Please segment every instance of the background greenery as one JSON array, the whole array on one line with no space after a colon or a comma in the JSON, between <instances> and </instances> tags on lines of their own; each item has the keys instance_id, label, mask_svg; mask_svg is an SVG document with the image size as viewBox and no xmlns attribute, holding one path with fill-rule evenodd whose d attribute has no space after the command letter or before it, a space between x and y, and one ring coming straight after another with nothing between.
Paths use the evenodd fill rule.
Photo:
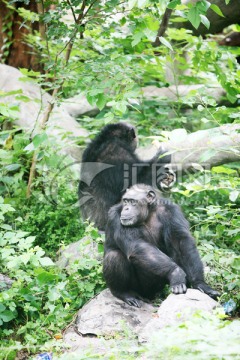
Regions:
<instances>
[{"instance_id":1,"label":"background greenery","mask_svg":"<svg viewBox=\"0 0 240 360\"><path fill-rule=\"evenodd\" d=\"M143 100L131 105L128 98L139 98L142 86L153 85L160 87L169 85L166 75L166 69L173 69L174 83L220 85L227 91L227 100L233 103L237 99L240 88L240 69L235 56L240 54L240 49L220 47L213 37L195 37L189 30L168 28L163 44L157 49L152 47L167 1L128 1L129 10L119 17L122 8L120 2L111 0L95 4L81 21L74 25L63 18L70 9L68 1L61 1L54 9L49 10L50 2L46 2L45 12L40 15L21 9L25 25L40 20L45 26L45 39L36 32L26 38L40 56L45 70L42 74L34 72L24 72L49 92L56 89L58 101L81 92L85 93L90 104L96 104L101 111L94 117L79 117L80 124L89 131L91 139L108 122L126 120L137 126L141 146L150 144L153 136L161 140L166 139L170 130L183 128L190 132L202 129L208 129L222 124L239 122L239 107L219 106L211 96L207 96L201 91L192 91L189 95L174 102L164 99L160 102ZM55 266L56 254L62 246L78 240L86 234L101 243L99 234L92 226L81 221L77 204L77 184L78 174L72 174L70 170L59 172L58 166L61 156L52 151L53 145L44 131L34 139L14 128L0 132L0 161L1 165L0 196L0 258L1 272L14 280L12 287L3 291L0 295L1 352L6 359L13 359L22 352L28 356L45 350L61 352L61 331L72 321L77 310L88 300L105 286L102 276L101 262L86 255L70 273ZM239 216L239 182L240 163L231 163L186 176L176 185L170 197L180 205L189 220L203 260L210 270L206 274L208 282L222 293L220 301L224 303L232 298L238 307L232 316L239 316L240 261L239 246L240 223ZM208 344L215 341L225 349L231 348L233 352L237 342L234 325L230 322L219 320L217 315L204 320L209 333L202 334L203 319L199 316L191 323L174 330L183 340L190 331L196 335L190 343L176 342L177 336L170 337L168 329L163 332L163 338L170 339L167 348L155 342L153 347L135 349L131 352L123 347L108 354L110 359L131 358L139 351L153 358L186 358L186 354L203 360L203 350L196 347L200 340L204 344L205 358L213 359L228 358L216 353L212 354L212 347ZM205 16L206 1L199 1L202 7L180 5L180 0L170 2L181 18L187 17L194 24L199 15ZM33 151L37 151L37 175L34 180L31 198L25 198ZM7 106L0 101L0 122L12 121L17 117L18 109L12 105ZM76 16L82 15L80 9L83 2L75 0L72 4ZM58 189L56 202L50 185L56 175ZM74 40L71 55L66 62L66 49ZM215 335L220 328L224 329L216 339ZM105 106L110 100L112 104L111 108ZM85 146L83 139L79 139L79 143ZM102 254L102 245L99 250Z\"/></svg>"}]
</instances>

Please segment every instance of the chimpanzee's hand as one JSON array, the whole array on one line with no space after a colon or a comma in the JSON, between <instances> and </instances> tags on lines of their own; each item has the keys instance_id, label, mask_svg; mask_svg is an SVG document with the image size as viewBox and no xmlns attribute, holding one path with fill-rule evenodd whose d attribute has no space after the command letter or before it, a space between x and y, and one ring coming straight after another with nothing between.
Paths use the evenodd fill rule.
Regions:
<instances>
[{"instance_id":1,"label":"chimpanzee's hand","mask_svg":"<svg viewBox=\"0 0 240 360\"><path fill-rule=\"evenodd\" d=\"M186 282L186 275L184 271L179 267L178 267L174 269L174 270L170 275L170 285L172 293L176 294L182 294L186 293L187 289Z\"/></svg>"},{"instance_id":2,"label":"chimpanzee's hand","mask_svg":"<svg viewBox=\"0 0 240 360\"><path fill-rule=\"evenodd\" d=\"M177 295L178 294L185 294L187 290L186 284L184 283L180 284L179 284L171 287L172 294L173 293Z\"/></svg>"}]
</instances>

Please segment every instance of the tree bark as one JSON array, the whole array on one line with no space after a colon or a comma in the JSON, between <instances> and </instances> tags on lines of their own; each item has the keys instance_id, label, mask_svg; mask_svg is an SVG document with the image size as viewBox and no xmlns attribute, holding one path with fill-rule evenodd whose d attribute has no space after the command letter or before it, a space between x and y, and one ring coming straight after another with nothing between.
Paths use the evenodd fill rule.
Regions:
<instances>
[{"instance_id":1,"label":"tree bark","mask_svg":"<svg viewBox=\"0 0 240 360\"><path fill-rule=\"evenodd\" d=\"M9 8L4 1L0 0L0 56L1 62L14 67L19 68L24 68L31 69L35 71L42 71L43 68L39 60L38 54L35 52L33 48L26 43L25 36L31 33L35 30L39 30L39 22L27 23L23 24L23 19L19 15L17 11L18 8L23 7L23 8L37 13L37 2L31 0L28 5L27 5L22 2L16 2Z\"/></svg>"}]
</instances>

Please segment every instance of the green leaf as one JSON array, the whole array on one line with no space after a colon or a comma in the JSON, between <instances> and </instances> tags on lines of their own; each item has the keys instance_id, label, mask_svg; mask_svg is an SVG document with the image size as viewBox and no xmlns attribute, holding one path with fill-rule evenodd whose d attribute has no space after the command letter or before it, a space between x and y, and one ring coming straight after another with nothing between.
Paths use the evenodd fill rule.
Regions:
<instances>
[{"instance_id":1,"label":"green leaf","mask_svg":"<svg viewBox=\"0 0 240 360\"><path fill-rule=\"evenodd\" d=\"M232 267L238 270L240 270L240 257L236 257L233 262L232 265Z\"/></svg>"},{"instance_id":2,"label":"green leaf","mask_svg":"<svg viewBox=\"0 0 240 360\"><path fill-rule=\"evenodd\" d=\"M208 19L205 15L200 14L201 21L206 28L209 29L210 27L210 23Z\"/></svg>"},{"instance_id":3,"label":"green leaf","mask_svg":"<svg viewBox=\"0 0 240 360\"><path fill-rule=\"evenodd\" d=\"M26 265L29 261L31 257L31 254L30 253L26 253L22 255L21 254L20 258L24 265Z\"/></svg>"},{"instance_id":4,"label":"green leaf","mask_svg":"<svg viewBox=\"0 0 240 360\"><path fill-rule=\"evenodd\" d=\"M28 102L32 100L27 96L23 95L19 95L14 98L17 100L19 100L23 102Z\"/></svg>"},{"instance_id":5,"label":"green leaf","mask_svg":"<svg viewBox=\"0 0 240 360\"><path fill-rule=\"evenodd\" d=\"M208 9L211 5L210 2L206 1L207 0L203 0L201 1L197 1L196 6L199 11L199 13L204 14L206 13Z\"/></svg>"},{"instance_id":6,"label":"green leaf","mask_svg":"<svg viewBox=\"0 0 240 360\"><path fill-rule=\"evenodd\" d=\"M57 277L57 276L48 272L45 271L41 273L37 276L37 279L40 285L49 284L54 283L56 281Z\"/></svg>"},{"instance_id":7,"label":"green leaf","mask_svg":"<svg viewBox=\"0 0 240 360\"><path fill-rule=\"evenodd\" d=\"M222 17L225 17L219 7L215 4L211 4L210 8L217 14Z\"/></svg>"},{"instance_id":8,"label":"green leaf","mask_svg":"<svg viewBox=\"0 0 240 360\"><path fill-rule=\"evenodd\" d=\"M141 40L144 34L142 32L138 32L133 35L133 40L131 44L132 46L133 47L138 44Z\"/></svg>"},{"instance_id":9,"label":"green leaf","mask_svg":"<svg viewBox=\"0 0 240 360\"><path fill-rule=\"evenodd\" d=\"M120 101L114 104L114 108L116 111L121 113L121 114L125 113L127 109L127 105L126 101Z\"/></svg>"},{"instance_id":10,"label":"green leaf","mask_svg":"<svg viewBox=\"0 0 240 360\"><path fill-rule=\"evenodd\" d=\"M8 322L15 318L16 316L16 312L13 312L9 310L6 310L0 314L0 316L3 321L4 322Z\"/></svg>"},{"instance_id":11,"label":"green leaf","mask_svg":"<svg viewBox=\"0 0 240 360\"><path fill-rule=\"evenodd\" d=\"M171 9L175 9L177 5L181 5L181 0L174 0L172 1L168 4L167 8Z\"/></svg>"},{"instance_id":12,"label":"green leaf","mask_svg":"<svg viewBox=\"0 0 240 360\"><path fill-rule=\"evenodd\" d=\"M97 98L96 104L99 109L102 110L104 107L107 101L107 99L103 93L101 94L99 94Z\"/></svg>"},{"instance_id":13,"label":"green leaf","mask_svg":"<svg viewBox=\"0 0 240 360\"><path fill-rule=\"evenodd\" d=\"M35 135L32 141L33 141L34 147L36 148L48 139L47 135L44 131L43 133Z\"/></svg>"},{"instance_id":14,"label":"green leaf","mask_svg":"<svg viewBox=\"0 0 240 360\"><path fill-rule=\"evenodd\" d=\"M210 170L214 173L220 173L231 174L236 173L236 170L234 170L230 168L222 166L216 166L218 167L214 167Z\"/></svg>"},{"instance_id":15,"label":"green leaf","mask_svg":"<svg viewBox=\"0 0 240 360\"><path fill-rule=\"evenodd\" d=\"M200 13L199 15L199 10L195 7L194 7L190 9L187 16L188 19L191 23L196 29L198 28L201 22Z\"/></svg>"},{"instance_id":16,"label":"green leaf","mask_svg":"<svg viewBox=\"0 0 240 360\"><path fill-rule=\"evenodd\" d=\"M0 305L0 313L4 311L6 308L1 302Z\"/></svg>"},{"instance_id":17,"label":"green leaf","mask_svg":"<svg viewBox=\"0 0 240 360\"><path fill-rule=\"evenodd\" d=\"M91 95L88 93L86 96L88 103L93 106L95 105L95 97Z\"/></svg>"},{"instance_id":18,"label":"green leaf","mask_svg":"<svg viewBox=\"0 0 240 360\"><path fill-rule=\"evenodd\" d=\"M229 196L230 201L235 202L237 200L239 193L239 191L235 190L231 192Z\"/></svg>"},{"instance_id":19,"label":"green leaf","mask_svg":"<svg viewBox=\"0 0 240 360\"><path fill-rule=\"evenodd\" d=\"M18 268L21 262L21 261L20 259L15 257L16 258L13 258L9 261L8 261L6 265L9 269Z\"/></svg>"},{"instance_id":20,"label":"green leaf","mask_svg":"<svg viewBox=\"0 0 240 360\"><path fill-rule=\"evenodd\" d=\"M29 143L24 149L25 151L29 151L30 152L34 150L34 146L33 142Z\"/></svg>"},{"instance_id":21,"label":"green leaf","mask_svg":"<svg viewBox=\"0 0 240 360\"><path fill-rule=\"evenodd\" d=\"M52 260L48 257L42 257L44 258L39 258L39 261L42 266L53 266L54 264Z\"/></svg>"},{"instance_id":22,"label":"green leaf","mask_svg":"<svg viewBox=\"0 0 240 360\"><path fill-rule=\"evenodd\" d=\"M173 51L173 49L169 41L168 41L163 37L159 37L160 42L167 47L172 51Z\"/></svg>"},{"instance_id":23,"label":"green leaf","mask_svg":"<svg viewBox=\"0 0 240 360\"><path fill-rule=\"evenodd\" d=\"M48 292L48 296L49 300L53 302L57 300L61 297L61 295L58 290L54 289L51 289L49 293Z\"/></svg>"},{"instance_id":24,"label":"green leaf","mask_svg":"<svg viewBox=\"0 0 240 360\"><path fill-rule=\"evenodd\" d=\"M201 156L199 160L201 162L205 162L211 158L216 155L217 151L214 149L208 149L208 150L204 152Z\"/></svg>"},{"instance_id":25,"label":"green leaf","mask_svg":"<svg viewBox=\"0 0 240 360\"><path fill-rule=\"evenodd\" d=\"M5 169L8 171L14 171L20 168L22 166L19 164L12 164L5 166Z\"/></svg>"}]
</instances>

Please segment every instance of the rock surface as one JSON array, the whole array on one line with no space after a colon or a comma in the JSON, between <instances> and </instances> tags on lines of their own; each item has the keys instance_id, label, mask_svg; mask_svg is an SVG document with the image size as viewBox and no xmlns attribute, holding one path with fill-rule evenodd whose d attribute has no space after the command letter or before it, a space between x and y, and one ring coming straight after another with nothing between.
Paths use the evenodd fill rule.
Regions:
<instances>
[{"instance_id":1,"label":"rock surface","mask_svg":"<svg viewBox=\"0 0 240 360\"><path fill-rule=\"evenodd\" d=\"M2 274L0 274L0 291L5 290L11 288L12 284L14 281L7 276Z\"/></svg>"},{"instance_id":2,"label":"rock surface","mask_svg":"<svg viewBox=\"0 0 240 360\"><path fill-rule=\"evenodd\" d=\"M42 119L48 106L53 100L52 96L47 93L37 85L30 81L20 81L24 76L20 71L13 67L4 64L0 64L0 90L4 92L21 91L21 93L7 95L1 98L0 102L7 104L15 105L19 106L19 116L16 116L14 123L18 126L28 131L33 135L37 133L38 131L37 123L41 122ZM80 158L80 151L74 143L74 139L78 137L86 137L88 134L70 114L71 110L72 102L70 99L66 105L63 101L59 106L55 105L47 124L46 132L50 135L54 135L57 140L61 143L61 148L65 147L65 152L78 159ZM82 105L79 97L78 101L80 109L77 111L84 113L89 110L89 106L85 110L86 102L85 97ZM67 133L68 136L64 143L63 135ZM26 101L21 97L26 96Z\"/></svg>"},{"instance_id":3,"label":"rock surface","mask_svg":"<svg viewBox=\"0 0 240 360\"><path fill-rule=\"evenodd\" d=\"M121 333L126 327L131 330L137 333L152 317L153 312L157 310L153 305L142 302L142 307L138 308L130 306L113 296L110 291L107 289L103 291L89 302L79 311L76 322L76 326L79 333L86 335L88 334L98 336L113 336L120 332Z\"/></svg>"},{"instance_id":4,"label":"rock surface","mask_svg":"<svg viewBox=\"0 0 240 360\"><path fill-rule=\"evenodd\" d=\"M77 261L81 260L83 256L87 255L92 257L93 258L97 259L101 259L101 255L98 251L98 243L88 236L86 236L78 241L70 244L60 251L58 260L56 261L56 265L62 268L67 268L76 261Z\"/></svg>"},{"instance_id":5,"label":"rock surface","mask_svg":"<svg viewBox=\"0 0 240 360\"><path fill-rule=\"evenodd\" d=\"M191 318L192 314L199 310L208 312L212 312L212 310L219 306L218 302L217 302L204 293L200 292L199 290L193 289L188 289L186 294L176 295L172 294L168 296L166 300L164 300L158 310L157 317L149 321L144 328L140 331L139 336L139 341L144 342L148 341L153 333L159 330L168 325L172 325L176 323L181 323L190 318Z\"/></svg>"},{"instance_id":6,"label":"rock surface","mask_svg":"<svg viewBox=\"0 0 240 360\"><path fill-rule=\"evenodd\" d=\"M123 334L128 331L138 337L138 342L148 342L153 333L159 331L166 326L182 322L191 317L192 314L198 310L210 312L219 305L215 300L197 290L189 289L185 295L170 295L162 303L157 312L157 307L151 304L143 302L141 308L132 307L120 300L114 297L107 288L86 304L79 312L74 326L70 327L65 333L64 338L65 343L70 347L70 351L76 352L89 347L97 351L104 352L107 348L106 343L107 339Z\"/></svg>"}]
</instances>

